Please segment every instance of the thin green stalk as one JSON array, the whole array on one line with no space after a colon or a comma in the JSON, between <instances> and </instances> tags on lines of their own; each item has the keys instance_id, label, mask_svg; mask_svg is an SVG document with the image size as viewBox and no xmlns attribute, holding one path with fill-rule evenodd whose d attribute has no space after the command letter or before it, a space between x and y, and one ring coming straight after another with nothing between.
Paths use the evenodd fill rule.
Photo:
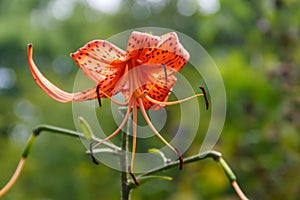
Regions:
<instances>
[{"instance_id":1,"label":"thin green stalk","mask_svg":"<svg viewBox=\"0 0 300 200\"><path fill-rule=\"evenodd\" d=\"M242 191L237 183L236 177L235 175L229 166L223 158L221 153L216 151L208 151L210 152L206 152L192 156L185 158L184 161L185 164L191 163L205 159L210 158L219 163L226 175L236 193L239 197L240 199L244 200L248 200L248 199ZM181 163L178 161L174 161L172 162L166 164L166 165L153 169L138 176L137 179L142 178L146 176L166 170L174 167L178 167Z\"/></svg>"},{"instance_id":2,"label":"thin green stalk","mask_svg":"<svg viewBox=\"0 0 300 200\"><path fill-rule=\"evenodd\" d=\"M85 139L86 139L85 135L82 133L68 129L57 127L49 125L39 125L33 130L34 134L39 134L43 131L48 131L52 133L56 133L69 136L78 137ZM104 145L116 151L121 151L121 148L111 143L107 142L103 142L103 146ZM98 143L98 142L102 141L102 140L96 137L92 136L91 141Z\"/></svg>"},{"instance_id":3,"label":"thin green stalk","mask_svg":"<svg viewBox=\"0 0 300 200\"><path fill-rule=\"evenodd\" d=\"M128 160L126 152L128 152L128 144L129 136L128 134L130 130L130 124L131 122L130 117L127 122L126 132L122 131L121 146L122 150L120 154L120 160L121 174L120 179L121 177L121 200L129 200L130 198L131 189L132 189L129 185L127 170L128 169L127 160Z\"/></svg>"},{"instance_id":4,"label":"thin green stalk","mask_svg":"<svg viewBox=\"0 0 300 200\"><path fill-rule=\"evenodd\" d=\"M21 158L17 167L14 173L10 179L7 183L0 191L0 198L8 192L15 183L16 182L24 167L25 162L31 150L36 139L43 131L48 131L46 132L60 134L68 136L75 137L85 138L84 134L71 130L57 127L49 125L39 125L34 129L32 134L28 140L26 145L23 151ZM121 148L118 147L110 143L106 142L102 143L104 144L108 147L117 152L121 151ZM102 141L96 137L92 137L91 140L95 142L97 142Z\"/></svg>"},{"instance_id":5,"label":"thin green stalk","mask_svg":"<svg viewBox=\"0 0 300 200\"><path fill-rule=\"evenodd\" d=\"M184 163L186 164L194 162L208 158L215 158L223 156L220 153L216 151L209 151L211 152L206 152L192 156L185 158L184 159ZM174 167L178 167L180 164L180 163L177 159L177 161L170 162L166 164L163 166L158 167L153 169L138 176L139 177L146 176L163 171Z\"/></svg>"},{"instance_id":6,"label":"thin green stalk","mask_svg":"<svg viewBox=\"0 0 300 200\"><path fill-rule=\"evenodd\" d=\"M121 199L124 200L128 200L129 198L131 189L128 184L127 167L127 158L126 154L128 147L128 137L127 133L123 132L122 131L122 136L121 140L122 140L121 144L122 146L122 150L123 150L120 155L121 176Z\"/></svg>"}]
</instances>

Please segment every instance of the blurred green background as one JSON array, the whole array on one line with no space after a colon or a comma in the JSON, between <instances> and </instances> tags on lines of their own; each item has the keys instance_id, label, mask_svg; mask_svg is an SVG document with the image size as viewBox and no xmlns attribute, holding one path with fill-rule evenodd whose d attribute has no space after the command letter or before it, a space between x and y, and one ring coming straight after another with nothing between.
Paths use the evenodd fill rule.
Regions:
<instances>
[{"instance_id":1,"label":"blurred green background","mask_svg":"<svg viewBox=\"0 0 300 200\"><path fill-rule=\"evenodd\" d=\"M53 83L68 91L72 91L73 83L78 68L69 55L91 39L104 39L117 33L133 28L150 26L170 28L182 32L196 40L206 49L219 68L225 83L228 109L224 129L215 149L221 151L235 172L244 191L252 199L300 199L300 111L299 79L300 49L300 2L295 0L268 0L264 1L220 0L110 0L42 0L0 0L0 186L4 185L14 171L25 144L34 126L43 123L74 129L71 104L58 103L47 96L34 82L27 65L26 56L26 44L34 43L34 57L40 69ZM43 134L37 141L20 178L4 199L119 199L120 193L119 172L102 165L95 166L84 153L85 150L80 140L56 135ZM175 177L174 182L150 182L133 191L132 199L237 199L221 169L211 159L186 166L183 172L176 169L164 173ZM200 145L195 142L187 155L196 153Z\"/></svg>"}]
</instances>

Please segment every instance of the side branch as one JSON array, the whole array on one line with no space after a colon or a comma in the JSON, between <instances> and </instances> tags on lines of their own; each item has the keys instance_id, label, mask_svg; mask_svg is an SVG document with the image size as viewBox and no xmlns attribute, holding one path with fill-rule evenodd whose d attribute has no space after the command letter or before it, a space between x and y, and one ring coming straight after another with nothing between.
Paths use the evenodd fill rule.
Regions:
<instances>
[{"instance_id":1,"label":"side branch","mask_svg":"<svg viewBox=\"0 0 300 200\"><path fill-rule=\"evenodd\" d=\"M32 134L28 140L26 145L23 151L21 158L17 167L14 173L10 179L7 183L0 191L0 198L8 192L14 184L18 178L24 166L26 159L30 152L37 137L38 136L44 131L46 131L50 133L62 134L63 135L74 137L86 138L84 134L82 133L67 129L57 127L49 125L39 125L34 129ZM120 152L121 148L107 142L103 142L103 144L104 144L111 149L116 152ZM95 137L92 137L91 140L95 142L100 142L103 141Z\"/></svg>"},{"instance_id":2,"label":"side branch","mask_svg":"<svg viewBox=\"0 0 300 200\"><path fill-rule=\"evenodd\" d=\"M183 160L185 164L191 163L209 158L211 158L215 161L219 163L226 175L236 193L239 197L242 200L248 200L248 199L242 191L239 186L235 175L229 166L223 158L221 153L216 151L208 151L210 152L206 152L192 156L188 157L184 159ZM177 167L181 164L179 160L168 163L167 162L164 166L158 167L140 175L137 177L138 179L147 176L175 167Z\"/></svg>"},{"instance_id":3,"label":"side branch","mask_svg":"<svg viewBox=\"0 0 300 200\"><path fill-rule=\"evenodd\" d=\"M58 127L49 125L40 125L33 129L33 134L38 135L43 131L47 131L51 133L55 133L64 135L68 136L77 137L81 138L86 139L85 135L82 133L68 129ZM116 151L121 151L121 148L111 143L107 142L105 142L101 143L108 147ZM102 140L96 137L92 136L91 141L94 142L98 143L102 141Z\"/></svg>"}]
</instances>

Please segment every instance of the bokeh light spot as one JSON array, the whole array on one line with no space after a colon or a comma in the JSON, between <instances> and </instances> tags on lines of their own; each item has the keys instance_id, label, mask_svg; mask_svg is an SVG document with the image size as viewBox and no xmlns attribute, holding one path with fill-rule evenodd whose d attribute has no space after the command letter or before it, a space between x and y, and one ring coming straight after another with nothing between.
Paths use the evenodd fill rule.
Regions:
<instances>
[{"instance_id":1,"label":"bokeh light spot","mask_svg":"<svg viewBox=\"0 0 300 200\"><path fill-rule=\"evenodd\" d=\"M177 9L180 14L184 16L191 16L196 12L197 8L197 6L194 0L179 0L177 4Z\"/></svg>"},{"instance_id":2,"label":"bokeh light spot","mask_svg":"<svg viewBox=\"0 0 300 200\"><path fill-rule=\"evenodd\" d=\"M206 15L210 15L216 13L220 8L220 4L219 0L197 0L197 1L199 5L199 12L200 10L201 14Z\"/></svg>"},{"instance_id":3,"label":"bokeh light spot","mask_svg":"<svg viewBox=\"0 0 300 200\"><path fill-rule=\"evenodd\" d=\"M2 67L1 69L0 67L0 90L3 89L9 89L13 87L15 83L16 79L16 76L14 70L13 70L9 68Z\"/></svg>"},{"instance_id":4,"label":"bokeh light spot","mask_svg":"<svg viewBox=\"0 0 300 200\"><path fill-rule=\"evenodd\" d=\"M104 13L110 14L114 14L118 12L121 4L121 0L87 0L88 5L92 8L96 10L98 10Z\"/></svg>"}]
</instances>

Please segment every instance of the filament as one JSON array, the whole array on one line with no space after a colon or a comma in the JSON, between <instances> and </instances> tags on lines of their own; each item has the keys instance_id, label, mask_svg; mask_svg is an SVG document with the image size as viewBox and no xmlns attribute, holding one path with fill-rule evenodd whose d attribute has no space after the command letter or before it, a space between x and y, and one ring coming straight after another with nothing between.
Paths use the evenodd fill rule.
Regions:
<instances>
[{"instance_id":1,"label":"filament","mask_svg":"<svg viewBox=\"0 0 300 200\"><path fill-rule=\"evenodd\" d=\"M111 101L116 104L120 106L127 106L129 102L130 101L120 102L118 101L112 98L112 97L108 95L104 92L100 90L98 91Z\"/></svg>"},{"instance_id":2,"label":"filament","mask_svg":"<svg viewBox=\"0 0 300 200\"><path fill-rule=\"evenodd\" d=\"M197 97L202 96L204 95L202 94L197 94L195 95L194 95L190 97L188 97L184 99L176 101L164 102L156 100L152 98L148 95L145 96L146 99L155 104L165 105L166 106L170 105L174 105L182 103L190 100Z\"/></svg>"},{"instance_id":3,"label":"filament","mask_svg":"<svg viewBox=\"0 0 300 200\"><path fill-rule=\"evenodd\" d=\"M159 139L164 143L173 151L178 155L178 154L177 150L162 137L153 125L148 117L144 107L143 104L142 99L140 98L138 99L139 103L140 109L145 120L149 126Z\"/></svg>"},{"instance_id":4,"label":"filament","mask_svg":"<svg viewBox=\"0 0 300 200\"><path fill-rule=\"evenodd\" d=\"M97 143L97 144L93 146L93 149L100 145L104 142L110 139L119 133L122 128L123 128L127 121L130 115L131 107L131 105L129 105L126 113L124 118L122 122L116 130L111 134L104 139Z\"/></svg>"}]
</instances>

